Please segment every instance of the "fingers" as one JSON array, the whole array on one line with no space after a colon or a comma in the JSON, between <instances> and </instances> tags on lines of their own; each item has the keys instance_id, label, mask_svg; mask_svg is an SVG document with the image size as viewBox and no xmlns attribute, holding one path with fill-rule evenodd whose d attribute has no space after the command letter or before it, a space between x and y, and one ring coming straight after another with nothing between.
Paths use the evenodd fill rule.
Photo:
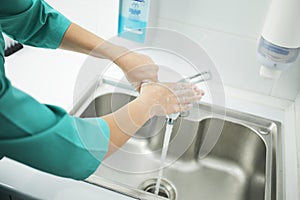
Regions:
<instances>
[{"instance_id":1,"label":"fingers","mask_svg":"<svg viewBox=\"0 0 300 200\"><path fill-rule=\"evenodd\" d=\"M170 87L173 88L172 91L172 96L173 94L176 98L176 101L178 101L178 104L182 105L186 104L190 104L192 103L200 100L204 94L204 91L200 90L197 86L191 84L183 83L179 83L174 86Z\"/></svg>"},{"instance_id":2,"label":"fingers","mask_svg":"<svg viewBox=\"0 0 300 200\"><path fill-rule=\"evenodd\" d=\"M204 94L204 91L200 90L197 86L191 84L185 83L178 83L174 84L167 84L172 93L166 98L168 102L166 103L172 107L168 109L166 109L170 112L182 112L190 110L192 107L194 102L196 102L200 100Z\"/></svg>"},{"instance_id":3,"label":"fingers","mask_svg":"<svg viewBox=\"0 0 300 200\"><path fill-rule=\"evenodd\" d=\"M178 104L183 105L187 104L191 104L193 103L201 100L202 96L196 96L188 97L182 96L184 97L177 98Z\"/></svg>"},{"instance_id":4,"label":"fingers","mask_svg":"<svg viewBox=\"0 0 300 200\"><path fill-rule=\"evenodd\" d=\"M170 114L176 112L181 112L186 111L192 108L193 103L200 100L204 94L204 92L194 85L186 83L157 83L150 81L144 81L141 88L141 94L140 98L151 107L159 107L162 109L153 109L153 113L156 115L163 115Z\"/></svg>"},{"instance_id":5,"label":"fingers","mask_svg":"<svg viewBox=\"0 0 300 200\"><path fill-rule=\"evenodd\" d=\"M183 112L187 111L191 109L193 105L191 104L187 104L179 105L175 104L174 106L173 104L173 110L175 110L171 113Z\"/></svg>"}]
</instances>

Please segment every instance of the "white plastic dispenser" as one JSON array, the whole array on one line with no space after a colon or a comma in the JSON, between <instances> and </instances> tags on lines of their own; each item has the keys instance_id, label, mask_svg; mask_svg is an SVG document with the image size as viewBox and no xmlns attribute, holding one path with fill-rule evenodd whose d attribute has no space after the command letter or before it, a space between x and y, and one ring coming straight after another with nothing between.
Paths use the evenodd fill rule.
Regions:
<instances>
[{"instance_id":1,"label":"white plastic dispenser","mask_svg":"<svg viewBox=\"0 0 300 200\"><path fill-rule=\"evenodd\" d=\"M282 71L287 69L295 64L299 56L300 50L300 0L272 0L270 8L266 18L262 33L260 39L257 54L258 59L261 64L260 75L266 78L270 78L275 79L280 77Z\"/></svg>"}]
</instances>

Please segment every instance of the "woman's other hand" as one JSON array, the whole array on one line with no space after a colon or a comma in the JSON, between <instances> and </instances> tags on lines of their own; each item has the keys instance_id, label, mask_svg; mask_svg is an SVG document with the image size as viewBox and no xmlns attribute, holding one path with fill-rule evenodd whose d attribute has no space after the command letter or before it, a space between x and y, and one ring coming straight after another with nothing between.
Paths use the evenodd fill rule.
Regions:
<instances>
[{"instance_id":1,"label":"woman's other hand","mask_svg":"<svg viewBox=\"0 0 300 200\"><path fill-rule=\"evenodd\" d=\"M149 112L150 116L156 116L154 115L161 116L171 114L173 113L187 111L192 107L192 103L200 100L204 93L203 91L199 89L194 85L187 83L157 83L150 82L142 84L141 93L137 100L149 106L150 107Z\"/></svg>"}]
</instances>

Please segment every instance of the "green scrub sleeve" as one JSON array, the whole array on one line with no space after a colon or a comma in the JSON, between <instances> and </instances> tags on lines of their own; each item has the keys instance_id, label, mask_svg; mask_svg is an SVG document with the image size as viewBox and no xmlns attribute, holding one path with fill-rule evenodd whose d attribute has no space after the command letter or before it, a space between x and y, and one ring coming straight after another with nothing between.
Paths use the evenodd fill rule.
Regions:
<instances>
[{"instance_id":1,"label":"green scrub sleeve","mask_svg":"<svg viewBox=\"0 0 300 200\"><path fill-rule=\"evenodd\" d=\"M58 48L61 42L63 36L65 32L69 26L71 22L65 17L42 0L0 0L4 5L2 9L0 7L0 12L5 14L0 15L0 19L1 27L2 31L14 39L24 44L32 46L47 48ZM14 15L7 11L12 10L12 7L14 7Z\"/></svg>"},{"instance_id":2,"label":"green scrub sleeve","mask_svg":"<svg viewBox=\"0 0 300 200\"><path fill-rule=\"evenodd\" d=\"M95 171L103 159L108 149L109 139L109 128L105 121L99 118L89 118L83 119L70 116L63 109L53 106L41 104L23 92L13 87L7 79L1 76L0 83L1 87L0 106L0 158L6 156L35 168L56 175L81 180L85 179Z\"/></svg>"},{"instance_id":3,"label":"green scrub sleeve","mask_svg":"<svg viewBox=\"0 0 300 200\"><path fill-rule=\"evenodd\" d=\"M58 47L64 34L70 23L70 21L53 9L43 1L39 0L0 0L0 91L0 159L5 156L21 162L34 168L60 176L81 180L86 178L92 174L100 164L104 157L108 149L109 139L109 129L105 121L99 118L81 119L68 115L63 109L54 106L41 104L29 95L15 88L5 76L4 67L4 41L1 33L2 31L19 41L26 44L39 47L54 48Z\"/></svg>"}]
</instances>

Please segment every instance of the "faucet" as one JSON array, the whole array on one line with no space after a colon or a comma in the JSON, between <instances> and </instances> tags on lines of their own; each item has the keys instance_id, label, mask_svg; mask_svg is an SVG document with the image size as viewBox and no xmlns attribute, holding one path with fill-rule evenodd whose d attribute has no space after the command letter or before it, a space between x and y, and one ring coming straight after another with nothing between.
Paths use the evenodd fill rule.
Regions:
<instances>
[{"instance_id":1,"label":"faucet","mask_svg":"<svg viewBox=\"0 0 300 200\"><path fill-rule=\"evenodd\" d=\"M194 75L193 75L189 77L182 79L179 81L177 82L186 82L190 83L195 84L202 82L207 81L212 79L212 76L210 71L204 71ZM171 114L166 116L166 118L167 124L172 125L173 125L175 120L180 116L181 117L185 117L189 115L189 111L185 111L187 112L175 113Z\"/></svg>"},{"instance_id":2,"label":"faucet","mask_svg":"<svg viewBox=\"0 0 300 200\"><path fill-rule=\"evenodd\" d=\"M193 75L189 77L181 79L179 82L186 82L195 84L198 83L210 80L212 79L212 76L210 71L205 71L201 72L195 75Z\"/></svg>"},{"instance_id":3,"label":"faucet","mask_svg":"<svg viewBox=\"0 0 300 200\"><path fill-rule=\"evenodd\" d=\"M172 125L173 125L175 121L179 116L181 113L177 112L179 113L173 113L166 116L166 120L167 124Z\"/></svg>"}]
</instances>

